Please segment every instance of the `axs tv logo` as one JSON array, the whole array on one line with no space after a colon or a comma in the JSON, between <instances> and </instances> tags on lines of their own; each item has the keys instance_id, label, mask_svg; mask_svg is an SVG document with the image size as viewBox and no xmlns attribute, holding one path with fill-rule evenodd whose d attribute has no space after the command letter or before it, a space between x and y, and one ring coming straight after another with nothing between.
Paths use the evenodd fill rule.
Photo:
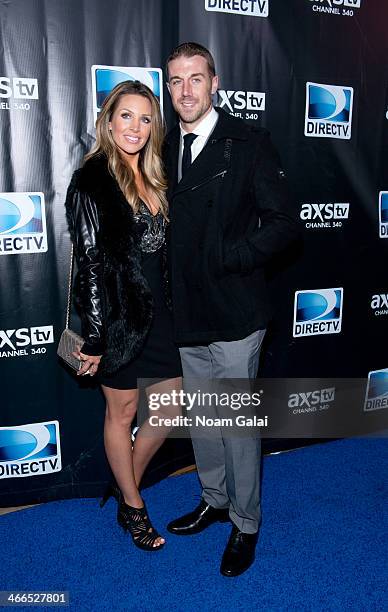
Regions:
<instances>
[{"instance_id":1,"label":"axs tv logo","mask_svg":"<svg viewBox=\"0 0 388 612\"><path fill-rule=\"evenodd\" d=\"M11 98L18 99L39 99L38 82L36 78L22 78L18 77L12 78L4 77L0 77L0 98L7 99Z\"/></svg>"},{"instance_id":2,"label":"axs tv logo","mask_svg":"<svg viewBox=\"0 0 388 612\"><path fill-rule=\"evenodd\" d=\"M46 353L46 348L40 345L54 344L54 333L52 325L15 329L6 329L0 330L0 358L9 358L26 356Z\"/></svg>"},{"instance_id":3,"label":"axs tv logo","mask_svg":"<svg viewBox=\"0 0 388 612\"><path fill-rule=\"evenodd\" d=\"M226 106L231 113L237 110L264 111L265 109L265 93L260 92L248 91L222 90L217 90L220 97L220 108L224 108Z\"/></svg>"}]
</instances>

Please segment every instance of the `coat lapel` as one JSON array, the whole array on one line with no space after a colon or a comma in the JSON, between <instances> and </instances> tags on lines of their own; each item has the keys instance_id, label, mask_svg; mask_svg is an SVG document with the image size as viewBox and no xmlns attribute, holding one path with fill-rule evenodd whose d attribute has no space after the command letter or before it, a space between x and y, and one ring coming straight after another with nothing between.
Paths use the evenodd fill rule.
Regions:
<instances>
[{"instance_id":1,"label":"coat lapel","mask_svg":"<svg viewBox=\"0 0 388 612\"><path fill-rule=\"evenodd\" d=\"M193 189L198 186L211 180L223 171L227 171L230 165L230 158L225 153L225 142L227 138L242 140L247 139L247 129L243 121L236 126L236 119L231 120L228 114L222 110L217 108L219 114L219 118L214 130L205 146L186 173L183 179L178 184L178 164L180 140L180 132L179 125L172 130L167 138L167 145L166 168L169 181L168 194L168 199L171 201L174 196L183 191Z\"/></svg>"},{"instance_id":2,"label":"coat lapel","mask_svg":"<svg viewBox=\"0 0 388 612\"><path fill-rule=\"evenodd\" d=\"M222 172L227 170L230 164L225 158L224 153L224 141L218 141L210 139L187 171L184 177L180 182L176 184L173 194L173 196L184 191L194 189L207 182Z\"/></svg>"}]
</instances>

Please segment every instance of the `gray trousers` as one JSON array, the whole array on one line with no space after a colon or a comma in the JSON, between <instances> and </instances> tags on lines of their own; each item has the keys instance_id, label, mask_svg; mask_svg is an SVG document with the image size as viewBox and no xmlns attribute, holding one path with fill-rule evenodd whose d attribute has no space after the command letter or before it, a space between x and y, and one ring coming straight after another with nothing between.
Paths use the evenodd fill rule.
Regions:
<instances>
[{"instance_id":1,"label":"gray trousers","mask_svg":"<svg viewBox=\"0 0 388 612\"><path fill-rule=\"evenodd\" d=\"M232 437L224 435L221 427L212 427L208 436L192 436L192 440L199 478L203 488L203 499L210 505L216 508L229 508L230 518L240 531L247 533L254 533L258 530L261 516L260 501L260 474L261 444L258 435L247 437ZM254 379L257 374L261 346L266 330L259 330L238 341L217 342L202 346L180 347L183 374L186 379Z\"/></svg>"}]
</instances>

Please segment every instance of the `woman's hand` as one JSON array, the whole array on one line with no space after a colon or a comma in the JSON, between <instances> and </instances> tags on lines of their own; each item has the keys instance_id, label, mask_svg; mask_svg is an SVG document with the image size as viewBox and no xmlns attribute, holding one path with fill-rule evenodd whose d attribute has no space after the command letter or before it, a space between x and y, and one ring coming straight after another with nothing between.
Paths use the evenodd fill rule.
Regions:
<instances>
[{"instance_id":1,"label":"woman's hand","mask_svg":"<svg viewBox=\"0 0 388 612\"><path fill-rule=\"evenodd\" d=\"M90 356L82 353L78 350L72 354L83 363L81 367L77 372L77 376L80 375L84 376L84 375L88 374L92 376L97 373L98 368L102 355L98 356Z\"/></svg>"}]
</instances>

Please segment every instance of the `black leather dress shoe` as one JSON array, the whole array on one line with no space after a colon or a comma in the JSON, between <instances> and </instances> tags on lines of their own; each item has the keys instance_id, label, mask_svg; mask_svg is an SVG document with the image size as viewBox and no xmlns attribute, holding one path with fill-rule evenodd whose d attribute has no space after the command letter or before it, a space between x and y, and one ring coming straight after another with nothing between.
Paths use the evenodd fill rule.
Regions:
<instances>
[{"instance_id":1,"label":"black leather dress shoe","mask_svg":"<svg viewBox=\"0 0 388 612\"><path fill-rule=\"evenodd\" d=\"M212 524L218 521L225 522L229 520L228 510L214 508L208 504L202 499L199 505L195 510L188 514L171 522L167 526L167 531L176 535L191 535L202 531Z\"/></svg>"},{"instance_id":2,"label":"black leather dress shoe","mask_svg":"<svg viewBox=\"0 0 388 612\"><path fill-rule=\"evenodd\" d=\"M220 570L224 576L232 577L240 575L248 569L254 561L255 555L255 549L258 537L258 533L251 534L243 533L234 525L227 545L223 555Z\"/></svg>"}]
</instances>

